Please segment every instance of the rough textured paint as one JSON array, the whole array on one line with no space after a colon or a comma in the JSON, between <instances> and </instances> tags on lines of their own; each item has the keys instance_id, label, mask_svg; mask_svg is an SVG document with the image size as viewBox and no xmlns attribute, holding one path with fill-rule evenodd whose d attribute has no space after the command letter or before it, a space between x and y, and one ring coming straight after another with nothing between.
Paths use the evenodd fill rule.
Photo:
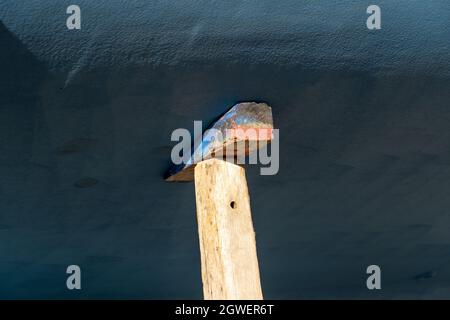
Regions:
<instances>
[{"instance_id":1,"label":"rough textured paint","mask_svg":"<svg viewBox=\"0 0 450 320\"><path fill-rule=\"evenodd\" d=\"M316 1L148 1L78 0L82 13L81 30L67 30L65 24L68 1L0 1L0 298L201 298L200 260L196 227L193 184L169 184L162 179L170 156L170 134L175 127L193 128L193 120L213 121L238 101L265 101L273 107L274 126L280 129L280 170L277 176L259 176L259 168L250 165L247 169L264 298L371 298L448 297L450 293L449 183L450 179L450 6L448 0L420 1L375 1L382 8L382 30L369 32L366 27L366 1ZM367 265L381 265L383 290L372 293L365 288ZM78 264L82 270L82 291L69 291L65 287L67 265Z\"/></svg>"}]
</instances>

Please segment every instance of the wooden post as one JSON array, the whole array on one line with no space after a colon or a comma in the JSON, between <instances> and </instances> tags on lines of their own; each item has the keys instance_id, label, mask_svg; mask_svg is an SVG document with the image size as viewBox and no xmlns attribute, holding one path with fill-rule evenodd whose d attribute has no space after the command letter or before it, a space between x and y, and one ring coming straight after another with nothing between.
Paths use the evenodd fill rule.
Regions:
<instances>
[{"instance_id":1,"label":"wooden post","mask_svg":"<svg viewBox=\"0 0 450 320\"><path fill-rule=\"evenodd\" d=\"M222 299L263 299L262 294L257 256L256 251L255 235L252 222L248 189L243 167L218 159L210 159L198 163L194 170L198 228L201 256L201 264L204 298L217 300Z\"/></svg>"}]
</instances>

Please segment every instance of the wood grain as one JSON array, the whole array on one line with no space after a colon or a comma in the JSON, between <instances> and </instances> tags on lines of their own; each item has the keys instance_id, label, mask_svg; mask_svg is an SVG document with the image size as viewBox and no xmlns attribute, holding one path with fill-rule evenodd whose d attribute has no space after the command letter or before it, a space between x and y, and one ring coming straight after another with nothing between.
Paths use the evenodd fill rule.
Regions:
<instances>
[{"instance_id":1,"label":"wood grain","mask_svg":"<svg viewBox=\"0 0 450 320\"><path fill-rule=\"evenodd\" d=\"M256 248L255 236L251 214L249 196L244 168L226 161L217 159L211 159L198 163L195 169L195 182L198 228L201 254L202 275L204 299L263 299L262 294Z\"/></svg>"}]
</instances>

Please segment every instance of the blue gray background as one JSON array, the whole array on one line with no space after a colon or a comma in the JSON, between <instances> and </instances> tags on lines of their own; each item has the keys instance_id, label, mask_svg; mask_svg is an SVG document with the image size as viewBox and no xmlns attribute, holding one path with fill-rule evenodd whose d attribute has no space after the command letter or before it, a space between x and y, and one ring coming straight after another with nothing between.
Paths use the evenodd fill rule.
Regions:
<instances>
[{"instance_id":1,"label":"blue gray background","mask_svg":"<svg viewBox=\"0 0 450 320\"><path fill-rule=\"evenodd\" d=\"M292 0L206 1L91 0L63 1L1 0L0 11L0 298L136 298L167 299L202 298L193 184L169 184L162 177L169 164L172 130L181 127L192 129L194 120L212 121L238 101L264 101L272 105L275 125L280 131L280 173L275 176L260 176L257 166L247 167L263 288L266 298L450 298L450 4L448 0L344 1L331 0L309 1ZM82 268L82 291L67 291L65 268L72 263ZM365 285L367 265L378 264L382 271L382 291L368 291ZM382 9L382 30L372 32L366 28L366 7L377 3ZM82 30L66 29L66 9L71 3L82 7Z\"/></svg>"}]
</instances>

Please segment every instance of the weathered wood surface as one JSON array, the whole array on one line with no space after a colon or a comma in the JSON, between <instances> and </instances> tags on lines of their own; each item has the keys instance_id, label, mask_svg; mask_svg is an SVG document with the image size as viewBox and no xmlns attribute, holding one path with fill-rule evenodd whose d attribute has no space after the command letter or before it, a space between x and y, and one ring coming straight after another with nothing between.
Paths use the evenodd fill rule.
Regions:
<instances>
[{"instance_id":1,"label":"weathered wood surface","mask_svg":"<svg viewBox=\"0 0 450 320\"><path fill-rule=\"evenodd\" d=\"M244 169L237 165L218 159L211 159L198 163L195 169L195 182L197 213L201 259L204 299L263 299L262 294L256 248L255 235L252 221L248 189Z\"/></svg>"}]
</instances>

